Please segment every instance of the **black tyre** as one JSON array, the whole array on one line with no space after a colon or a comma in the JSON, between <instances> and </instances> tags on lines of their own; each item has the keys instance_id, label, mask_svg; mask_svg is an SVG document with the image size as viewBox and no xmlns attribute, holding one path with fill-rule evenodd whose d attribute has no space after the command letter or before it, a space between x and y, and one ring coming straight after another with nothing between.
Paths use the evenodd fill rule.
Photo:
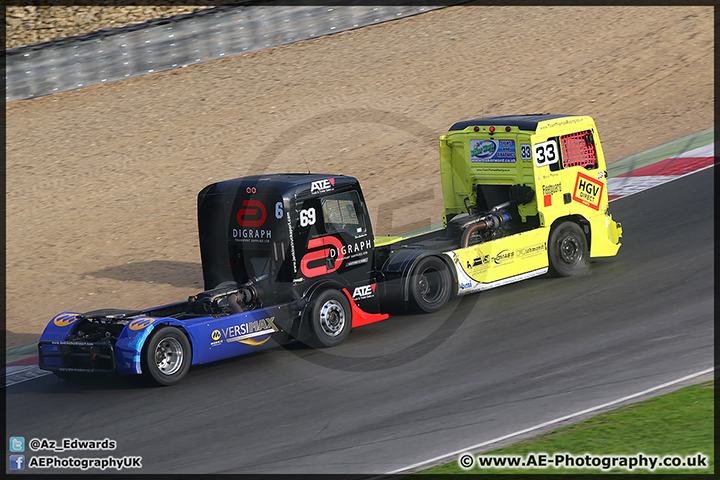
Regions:
<instances>
[{"instance_id":1,"label":"black tyre","mask_svg":"<svg viewBox=\"0 0 720 480\"><path fill-rule=\"evenodd\" d=\"M586 272L589 255L587 239L581 227L573 222L567 221L556 226L550 234L550 239L548 247L549 267L550 272L556 276L571 276Z\"/></svg>"},{"instance_id":2,"label":"black tyre","mask_svg":"<svg viewBox=\"0 0 720 480\"><path fill-rule=\"evenodd\" d=\"M318 348L331 347L342 343L349 333L351 329L352 319L352 312L349 302L344 294L337 290L330 289L322 291L318 294L314 301L310 311L310 322L312 337L309 342L311 346Z\"/></svg>"},{"instance_id":3,"label":"black tyre","mask_svg":"<svg viewBox=\"0 0 720 480\"><path fill-rule=\"evenodd\" d=\"M410 281L409 290L410 296L410 306L413 311L420 313L431 313L440 310L447 302L451 295L451 291L452 277L446 264L438 257L431 256L424 258L418 262L414 269Z\"/></svg>"},{"instance_id":4,"label":"black tyre","mask_svg":"<svg viewBox=\"0 0 720 480\"><path fill-rule=\"evenodd\" d=\"M142 378L148 384L159 386L165 386L174 385L184 378L190 368L192 352L189 341L182 331L174 327L160 327L151 333L144 345L141 356Z\"/></svg>"}]
</instances>

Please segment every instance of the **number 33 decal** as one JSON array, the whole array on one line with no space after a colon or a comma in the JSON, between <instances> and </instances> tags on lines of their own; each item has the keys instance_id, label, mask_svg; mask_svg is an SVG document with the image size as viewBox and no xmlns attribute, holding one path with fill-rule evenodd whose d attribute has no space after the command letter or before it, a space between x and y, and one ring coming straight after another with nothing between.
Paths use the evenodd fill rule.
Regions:
<instances>
[{"instance_id":1,"label":"number 33 decal","mask_svg":"<svg viewBox=\"0 0 720 480\"><path fill-rule=\"evenodd\" d=\"M555 140L548 140L548 141L541 143L535 145L533 150L535 163L536 167L541 167L558 162L557 146Z\"/></svg>"}]
</instances>

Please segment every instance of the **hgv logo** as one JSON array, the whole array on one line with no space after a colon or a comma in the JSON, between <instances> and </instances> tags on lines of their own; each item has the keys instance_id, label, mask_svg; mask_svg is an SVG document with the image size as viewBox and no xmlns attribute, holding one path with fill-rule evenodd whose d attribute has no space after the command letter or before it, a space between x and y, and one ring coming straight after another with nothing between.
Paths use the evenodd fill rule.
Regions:
<instances>
[{"instance_id":1,"label":"hgv logo","mask_svg":"<svg viewBox=\"0 0 720 480\"><path fill-rule=\"evenodd\" d=\"M597 180L589 176L579 172L577 176L573 197L574 200L582 204L599 211L600 203L602 198L602 194L604 186L603 182Z\"/></svg>"}]
</instances>

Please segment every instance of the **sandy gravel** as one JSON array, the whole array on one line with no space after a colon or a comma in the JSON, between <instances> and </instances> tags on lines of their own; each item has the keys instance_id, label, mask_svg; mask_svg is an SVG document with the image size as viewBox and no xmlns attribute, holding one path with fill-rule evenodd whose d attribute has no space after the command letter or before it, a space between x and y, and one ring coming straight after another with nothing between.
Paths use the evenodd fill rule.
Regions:
<instances>
[{"instance_id":1,"label":"sandy gravel","mask_svg":"<svg viewBox=\"0 0 720 480\"><path fill-rule=\"evenodd\" d=\"M306 171L303 155L313 171L352 175L361 179L378 234L387 234L439 220L441 212L437 139L455 121L488 115L547 112L593 115L597 123L606 156L610 162L713 125L713 7L568 7L458 6L362 29L177 70L7 105L7 347L35 342L50 317L64 310L87 311L100 307L141 308L177 301L202 290L195 207L197 192L209 182L263 172Z\"/></svg>"},{"instance_id":2,"label":"sandy gravel","mask_svg":"<svg viewBox=\"0 0 720 480\"><path fill-rule=\"evenodd\" d=\"M8 49L21 46L89 33L105 28L110 28L139 23L154 19L190 13L208 8L204 6L170 6L111 5L107 0L96 0L97 5L74 6L70 5L44 6L9 6L5 8L5 47ZM169 5L178 1L165 0Z\"/></svg>"}]
</instances>

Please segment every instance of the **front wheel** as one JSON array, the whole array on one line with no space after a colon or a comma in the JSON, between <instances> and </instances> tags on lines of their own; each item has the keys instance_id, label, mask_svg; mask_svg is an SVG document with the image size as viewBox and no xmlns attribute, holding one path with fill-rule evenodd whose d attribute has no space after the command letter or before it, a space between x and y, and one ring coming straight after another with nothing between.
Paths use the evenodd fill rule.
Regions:
<instances>
[{"instance_id":1,"label":"front wheel","mask_svg":"<svg viewBox=\"0 0 720 480\"><path fill-rule=\"evenodd\" d=\"M160 327L151 333L146 342L141 355L141 361L143 380L147 383L159 386L165 386L174 385L184 378L190 368L191 358L191 350L189 341L182 331L174 327Z\"/></svg>"},{"instance_id":2,"label":"front wheel","mask_svg":"<svg viewBox=\"0 0 720 480\"><path fill-rule=\"evenodd\" d=\"M431 256L420 260L416 266L410 279L410 283L409 287L410 293L411 309L420 313L431 313L440 310L447 302L451 295L451 291L452 277L446 264L438 257Z\"/></svg>"},{"instance_id":3,"label":"front wheel","mask_svg":"<svg viewBox=\"0 0 720 480\"><path fill-rule=\"evenodd\" d=\"M549 266L551 273L557 276L572 276L582 273L586 270L589 256L587 239L581 227L573 222L567 221L558 225L551 233L548 248Z\"/></svg>"},{"instance_id":4,"label":"front wheel","mask_svg":"<svg viewBox=\"0 0 720 480\"><path fill-rule=\"evenodd\" d=\"M347 336L351 328L352 316L350 304L344 294L339 291L333 289L329 289L321 292L317 297L314 302L310 312L310 317L312 336L310 342L313 347L319 348L336 346L342 342Z\"/></svg>"}]
</instances>

